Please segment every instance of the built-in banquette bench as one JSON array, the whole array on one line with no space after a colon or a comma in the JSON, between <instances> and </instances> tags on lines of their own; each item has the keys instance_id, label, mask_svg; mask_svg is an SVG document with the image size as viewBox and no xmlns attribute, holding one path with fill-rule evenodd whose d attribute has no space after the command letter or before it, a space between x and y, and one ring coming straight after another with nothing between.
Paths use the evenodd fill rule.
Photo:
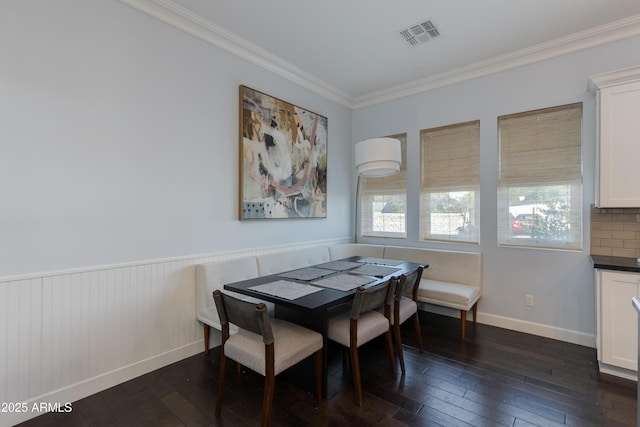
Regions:
<instances>
[{"instance_id":1,"label":"built-in banquette bench","mask_svg":"<svg viewBox=\"0 0 640 427\"><path fill-rule=\"evenodd\" d=\"M461 328L461 337L465 337L467 311L473 310L473 323L477 320L477 303L481 295L482 282L481 253L446 251L409 247L347 243L342 244L306 248L301 250L289 251L217 261L196 265L196 310L197 318L203 325L205 344L205 352L208 352L210 327L220 330L221 326L212 296L214 290L223 288L225 284L319 264L352 256L364 256L411 261L430 265L423 273L418 293L418 300L423 303L431 304L460 310ZM250 297L234 294L242 299L258 301ZM273 304L267 303L269 309L273 311Z\"/></svg>"}]
</instances>

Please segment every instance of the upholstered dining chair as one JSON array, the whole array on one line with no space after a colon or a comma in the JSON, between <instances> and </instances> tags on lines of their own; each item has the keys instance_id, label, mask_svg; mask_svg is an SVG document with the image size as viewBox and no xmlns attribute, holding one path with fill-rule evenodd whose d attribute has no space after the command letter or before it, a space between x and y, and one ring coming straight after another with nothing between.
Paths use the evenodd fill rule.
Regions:
<instances>
[{"instance_id":1,"label":"upholstered dining chair","mask_svg":"<svg viewBox=\"0 0 640 427\"><path fill-rule=\"evenodd\" d=\"M391 365L392 378L396 378L395 371L395 362L393 351L390 328L390 305L394 296L394 291L397 280L395 277L383 283L369 288L358 287L350 310L341 312L329 318L327 335L329 339L349 348L349 353L357 406L362 406L362 392L358 348L371 340L384 334L386 343L387 351ZM385 307L383 313L375 309L380 307Z\"/></svg>"},{"instance_id":2,"label":"upholstered dining chair","mask_svg":"<svg viewBox=\"0 0 640 427\"><path fill-rule=\"evenodd\" d=\"M395 296L393 306L393 314L390 319L394 333L396 347L396 351L400 364L402 375L406 374L402 345L400 325L413 316L415 330L421 354L424 351L418 314L417 299L417 293L424 268L421 266L409 274L400 276L395 291Z\"/></svg>"},{"instance_id":3,"label":"upholstered dining chair","mask_svg":"<svg viewBox=\"0 0 640 427\"><path fill-rule=\"evenodd\" d=\"M322 398L322 387L323 339L321 334L298 325L279 319L270 318L265 303L256 304L238 299L223 293L219 290L214 290L213 296L222 326L222 340L218 390L215 413L216 417L220 416L225 374L226 359L229 358L265 377L262 414L262 426L268 426L273 399L276 375L310 356L315 354L315 371L316 393L318 401ZM230 323L238 327L237 333L230 335L229 328Z\"/></svg>"}]
</instances>

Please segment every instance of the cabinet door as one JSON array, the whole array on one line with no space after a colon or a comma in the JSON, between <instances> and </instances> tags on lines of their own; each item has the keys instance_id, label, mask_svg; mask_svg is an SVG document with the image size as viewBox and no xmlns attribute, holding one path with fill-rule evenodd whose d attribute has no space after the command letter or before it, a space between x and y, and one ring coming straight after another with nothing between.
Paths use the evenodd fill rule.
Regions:
<instances>
[{"instance_id":1,"label":"cabinet door","mask_svg":"<svg viewBox=\"0 0 640 427\"><path fill-rule=\"evenodd\" d=\"M599 89L599 190L597 196L598 207L640 207L640 82L634 82Z\"/></svg>"},{"instance_id":2,"label":"cabinet door","mask_svg":"<svg viewBox=\"0 0 640 427\"><path fill-rule=\"evenodd\" d=\"M622 273L603 271L602 276L601 301L602 305L602 362L612 365L632 370L637 370L637 342L638 327L637 314L632 306L631 298L638 295L640 280L640 275L631 273Z\"/></svg>"}]
</instances>

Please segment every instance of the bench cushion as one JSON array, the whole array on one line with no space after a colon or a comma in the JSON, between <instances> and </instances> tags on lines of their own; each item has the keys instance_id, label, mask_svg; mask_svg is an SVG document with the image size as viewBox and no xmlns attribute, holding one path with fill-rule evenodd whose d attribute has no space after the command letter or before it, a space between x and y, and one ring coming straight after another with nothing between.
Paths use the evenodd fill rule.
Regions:
<instances>
[{"instance_id":1,"label":"bench cushion","mask_svg":"<svg viewBox=\"0 0 640 427\"><path fill-rule=\"evenodd\" d=\"M282 252L257 256L258 272L260 276L264 276L315 265L331 261L328 246L320 246Z\"/></svg>"},{"instance_id":2,"label":"bench cushion","mask_svg":"<svg viewBox=\"0 0 640 427\"><path fill-rule=\"evenodd\" d=\"M206 263L196 266L196 303L198 320L220 330L219 318L211 295L214 289L221 289L227 283L278 273L323 263L356 255L406 260L430 265L424 270L418 293L417 301L462 310L470 310L479 299L482 291L482 266L480 253L436 250L424 248L345 243L328 246L317 246L262 255ZM260 301L236 294L240 298L258 303ZM267 303L270 312L273 313L273 303Z\"/></svg>"},{"instance_id":3,"label":"bench cushion","mask_svg":"<svg viewBox=\"0 0 640 427\"><path fill-rule=\"evenodd\" d=\"M386 246L384 252L384 258L399 259L428 264L430 266L425 269L422 275L423 279L429 279L437 281L458 283L481 288L482 279L481 254L472 252L445 251L406 247Z\"/></svg>"},{"instance_id":4,"label":"bench cushion","mask_svg":"<svg viewBox=\"0 0 640 427\"><path fill-rule=\"evenodd\" d=\"M217 311L212 295L214 290L222 290L225 284L258 277L257 262L255 257L245 257L236 259L212 262L196 265L196 309L197 319L216 329L221 330L221 326ZM244 295L231 292L225 290L224 292L232 295L240 299L258 304L263 301ZM273 312L273 303L266 303L270 311ZM233 325L232 332L237 329Z\"/></svg>"},{"instance_id":5,"label":"bench cushion","mask_svg":"<svg viewBox=\"0 0 640 427\"><path fill-rule=\"evenodd\" d=\"M362 256L379 258L383 258L384 249L383 245L362 244L350 243L346 243L344 244L338 244L329 246L331 260L337 260L355 256Z\"/></svg>"},{"instance_id":6,"label":"bench cushion","mask_svg":"<svg viewBox=\"0 0 640 427\"><path fill-rule=\"evenodd\" d=\"M472 286L451 282L440 281L427 279L421 279L418 291L418 301L423 302L430 303L457 309L468 311L480 298L480 289Z\"/></svg>"}]
</instances>

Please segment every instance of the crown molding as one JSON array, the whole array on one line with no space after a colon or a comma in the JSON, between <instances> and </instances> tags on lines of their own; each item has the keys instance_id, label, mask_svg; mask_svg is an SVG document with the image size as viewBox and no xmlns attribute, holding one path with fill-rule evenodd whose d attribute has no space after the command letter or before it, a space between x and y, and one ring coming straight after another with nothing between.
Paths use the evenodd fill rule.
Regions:
<instances>
[{"instance_id":1,"label":"crown molding","mask_svg":"<svg viewBox=\"0 0 640 427\"><path fill-rule=\"evenodd\" d=\"M117 0L122 3L217 47L244 59L337 103L349 108L354 108L354 98L330 85L313 75L276 56L194 13L170 0Z\"/></svg>"},{"instance_id":2,"label":"crown molding","mask_svg":"<svg viewBox=\"0 0 640 427\"><path fill-rule=\"evenodd\" d=\"M220 27L170 0L117 0L122 3L246 60L339 104L352 109L360 108L412 95L457 83L591 48L640 35L640 15L635 15L621 20L524 49L501 55L456 69L378 91L359 97L350 96L309 73Z\"/></svg>"},{"instance_id":3,"label":"crown molding","mask_svg":"<svg viewBox=\"0 0 640 427\"><path fill-rule=\"evenodd\" d=\"M405 84L396 86L356 98L354 108L360 108L408 96L503 71L595 47L640 35L640 14L617 21L524 49L501 55L454 70L442 73Z\"/></svg>"},{"instance_id":4,"label":"crown molding","mask_svg":"<svg viewBox=\"0 0 640 427\"><path fill-rule=\"evenodd\" d=\"M595 94L598 89L633 82L637 82L640 78L640 66L635 66L622 69L590 76L588 80L588 88L590 92Z\"/></svg>"}]
</instances>

